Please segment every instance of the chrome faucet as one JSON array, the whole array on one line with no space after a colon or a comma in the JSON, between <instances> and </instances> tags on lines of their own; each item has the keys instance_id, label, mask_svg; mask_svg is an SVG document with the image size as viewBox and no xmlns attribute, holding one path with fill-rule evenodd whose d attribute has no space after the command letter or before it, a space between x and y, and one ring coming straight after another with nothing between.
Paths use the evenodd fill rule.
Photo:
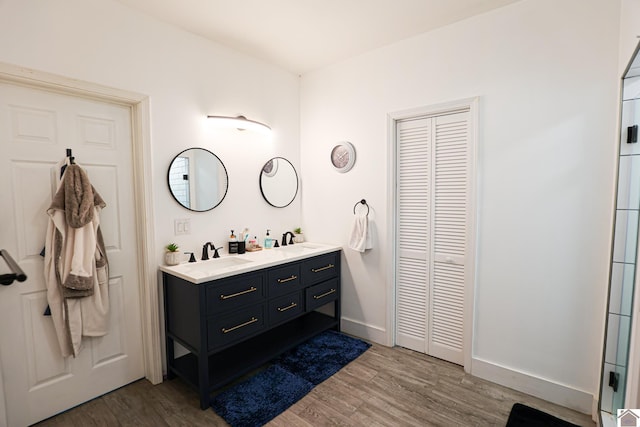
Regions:
<instances>
[{"instance_id":1,"label":"chrome faucet","mask_svg":"<svg viewBox=\"0 0 640 427\"><path fill-rule=\"evenodd\" d=\"M293 244L295 244L294 243L293 239L294 235L291 231L287 231L287 232L283 234L281 246L287 246L287 244ZM287 235L290 235L290 238L288 243L286 239Z\"/></svg>"},{"instance_id":2,"label":"chrome faucet","mask_svg":"<svg viewBox=\"0 0 640 427\"><path fill-rule=\"evenodd\" d=\"M208 260L209 258L208 249L210 248L214 250L214 254L213 254L212 258L219 258L220 256L218 252L218 250L222 248L220 247L216 248L214 244L212 242L208 242L203 245L202 254L202 260Z\"/></svg>"}]
</instances>

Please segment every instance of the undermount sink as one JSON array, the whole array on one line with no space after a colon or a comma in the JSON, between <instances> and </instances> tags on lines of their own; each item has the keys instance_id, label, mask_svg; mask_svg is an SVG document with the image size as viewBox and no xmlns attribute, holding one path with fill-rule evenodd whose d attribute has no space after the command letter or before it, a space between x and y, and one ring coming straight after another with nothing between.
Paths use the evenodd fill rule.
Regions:
<instances>
[{"instance_id":1,"label":"undermount sink","mask_svg":"<svg viewBox=\"0 0 640 427\"><path fill-rule=\"evenodd\" d=\"M177 270L185 274L195 276L199 276L203 275L208 276L217 272L223 269L245 265L248 263L252 263L253 261L249 259L236 257L223 257L221 258L216 258L205 261L201 261L194 263L187 263L174 267Z\"/></svg>"},{"instance_id":2,"label":"undermount sink","mask_svg":"<svg viewBox=\"0 0 640 427\"><path fill-rule=\"evenodd\" d=\"M313 244L305 243L298 243L293 245L281 246L280 248L276 248L275 250L282 251L290 253L296 253L294 254L309 252L317 249L321 247L321 246Z\"/></svg>"}]
</instances>

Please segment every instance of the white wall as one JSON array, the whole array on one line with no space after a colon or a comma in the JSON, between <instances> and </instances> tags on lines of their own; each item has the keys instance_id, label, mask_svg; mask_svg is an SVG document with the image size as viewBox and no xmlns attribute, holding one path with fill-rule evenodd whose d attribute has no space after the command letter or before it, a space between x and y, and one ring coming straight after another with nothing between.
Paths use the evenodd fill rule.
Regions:
<instances>
[{"instance_id":1,"label":"white wall","mask_svg":"<svg viewBox=\"0 0 640 427\"><path fill-rule=\"evenodd\" d=\"M387 113L478 96L480 100L478 155L478 239L473 364L475 373L588 412L598 386L609 259L615 158L620 1L604 0L525 0L509 6L351 59L303 76L301 87L301 124L304 226L310 240L323 239L346 245L354 202L365 197L372 208L376 231L375 248L363 255L345 248L343 283L343 321L344 329L389 344L391 338L388 290L394 240L388 225L389 182ZM333 173L329 161L329 149L340 140L350 140L357 148L357 163L349 174Z\"/></svg>"},{"instance_id":2,"label":"white wall","mask_svg":"<svg viewBox=\"0 0 640 427\"><path fill-rule=\"evenodd\" d=\"M300 224L300 196L286 209L273 208L263 201L257 180L262 166L272 156L285 156L299 169L299 78L295 75L141 15L112 0L60 0L55 2L34 0L0 0L0 61L144 94L150 96L154 207L158 263L162 258L162 246L175 240L183 250L194 250L199 258L203 242L211 240L218 245L225 243L231 228L238 230L246 226L261 237L267 227L272 228L275 236ZM226 199L214 210L204 213L193 213L179 206L172 198L167 187L167 169L173 157L182 150L194 146L207 148L221 158L229 172L229 190ZM241 115L268 123L275 130L272 142L252 132L215 131L206 126L206 114ZM174 237L174 218L191 218L191 235ZM79 148L74 153L81 164L82 156Z\"/></svg>"}]
</instances>

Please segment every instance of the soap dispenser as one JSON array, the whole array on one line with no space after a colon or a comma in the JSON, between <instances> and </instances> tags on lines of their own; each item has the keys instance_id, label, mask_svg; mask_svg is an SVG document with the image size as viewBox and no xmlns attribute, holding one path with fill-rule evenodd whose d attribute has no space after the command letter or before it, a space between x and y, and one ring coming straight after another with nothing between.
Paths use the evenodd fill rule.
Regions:
<instances>
[{"instance_id":1,"label":"soap dispenser","mask_svg":"<svg viewBox=\"0 0 640 427\"><path fill-rule=\"evenodd\" d=\"M230 254L236 254L239 252L238 249L238 241L234 233L234 230L231 230L231 232L228 243L229 247L228 252Z\"/></svg>"},{"instance_id":2,"label":"soap dispenser","mask_svg":"<svg viewBox=\"0 0 640 427\"><path fill-rule=\"evenodd\" d=\"M267 249L271 249L273 246L273 240L270 235L270 229L267 229L266 232L264 239L264 248Z\"/></svg>"}]
</instances>

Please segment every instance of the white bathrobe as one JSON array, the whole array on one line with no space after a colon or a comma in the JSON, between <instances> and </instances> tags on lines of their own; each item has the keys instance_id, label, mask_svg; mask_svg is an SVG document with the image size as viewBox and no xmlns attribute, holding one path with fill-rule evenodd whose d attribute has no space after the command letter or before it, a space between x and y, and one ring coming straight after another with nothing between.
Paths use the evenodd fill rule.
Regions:
<instances>
[{"instance_id":1,"label":"white bathrobe","mask_svg":"<svg viewBox=\"0 0 640 427\"><path fill-rule=\"evenodd\" d=\"M108 295L108 264L100 227L99 212L106 204L91 185L85 172L77 165L68 165L60 182L51 205L47 211L50 218L46 237L45 252L45 279L47 287L47 297L53 321L63 357L77 356L82 347L82 336L104 336L108 331L109 300Z\"/></svg>"}]
</instances>

